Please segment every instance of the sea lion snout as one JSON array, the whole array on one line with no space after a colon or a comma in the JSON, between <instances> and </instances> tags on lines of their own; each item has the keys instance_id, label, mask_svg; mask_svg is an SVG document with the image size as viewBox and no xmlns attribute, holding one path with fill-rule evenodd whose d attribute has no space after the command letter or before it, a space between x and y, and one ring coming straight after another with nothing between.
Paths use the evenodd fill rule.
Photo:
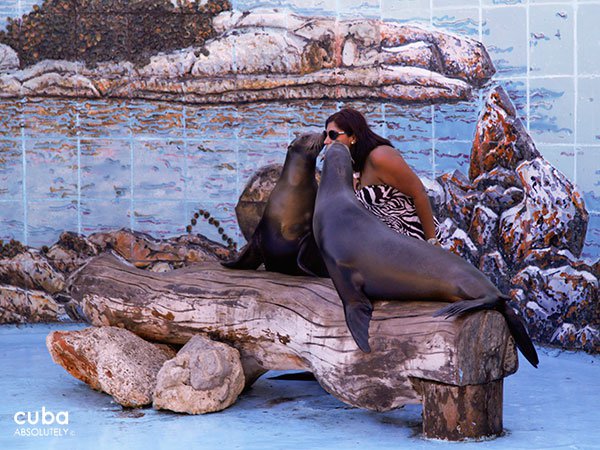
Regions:
<instances>
[{"instance_id":1,"label":"sea lion snout","mask_svg":"<svg viewBox=\"0 0 600 450\"><path fill-rule=\"evenodd\" d=\"M307 133L298 137L290 144L289 149L292 151L305 153L316 158L324 147L325 136L321 133Z\"/></svg>"}]
</instances>

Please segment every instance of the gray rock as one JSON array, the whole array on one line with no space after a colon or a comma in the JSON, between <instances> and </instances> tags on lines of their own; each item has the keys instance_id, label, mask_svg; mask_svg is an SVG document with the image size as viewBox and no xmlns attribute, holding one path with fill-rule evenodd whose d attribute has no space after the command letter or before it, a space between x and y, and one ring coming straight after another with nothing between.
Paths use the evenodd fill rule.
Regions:
<instances>
[{"instance_id":1,"label":"gray rock","mask_svg":"<svg viewBox=\"0 0 600 450\"><path fill-rule=\"evenodd\" d=\"M567 249L576 256L580 255L584 244L588 218L581 195L569 180L542 158L523 163L516 169L522 181L525 197L521 203L503 213L500 220L500 227L502 250L507 261L520 267L524 259L530 251L551 246L558 249Z\"/></svg>"},{"instance_id":2,"label":"gray rock","mask_svg":"<svg viewBox=\"0 0 600 450\"><path fill-rule=\"evenodd\" d=\"M164 409L192 414L202 414L222 410L233 404L245 386L245 379L239 352L235 349L223 343L213 341L203 336L196 335L178 352L176 357L165 363L158 375L154 398L153 406L158 409Z\"/></svg>"},{"instance_id":3,"label":"gray rock","mask_svg":"<svg viewBox=\"0 0 600 450\"><path fill-rule=\"evenodd\" d=\"M13 286L0 285L0 324L7 323L25 323L65 321L69 319L64 306L58 302L51 296L43 291L23 289Z\"/></svg>"},{"instance_id":4,"label":"gray rock","mask_svg":"<svg viewBox=\"0 0 600 450\"><path fill-rule=\"evenodd\" d=\"M53 267L39 251L32 249L26 251L18 254L11 258L4 259L0 259L0 282L23 288L41 290L53 294L60 292L65 288L65 281L64 276Z\"/></svg>"},{"instance_id":5,"label":"gray rock","mask_svg":"<svg viewBox=\"0 0 600 450\"><path fill-rule=\"evenodd\" d=\"M4 44L0 44L0 73L10 73L18 70L20 66L20 62L17 53L9 46Z\"/></svg>"},{"instance_id":6,"label":"gray rock","mask_svg":"<svg viewBox=\"0 0 600 450\"><path fill-rule=\"evenodd\" d=\"M175 351L163 346L158 346L144 340L128 330L115 327L93 327L78 331L54 331L47 336L46 343L54 362L65 368L70 374L86 383L95 389L105 392L113 397L117 403L127 407L140 407L152 403L152 394L156 384L156 377L163 364L175 355Z\"/></svg>"}]
</instances>

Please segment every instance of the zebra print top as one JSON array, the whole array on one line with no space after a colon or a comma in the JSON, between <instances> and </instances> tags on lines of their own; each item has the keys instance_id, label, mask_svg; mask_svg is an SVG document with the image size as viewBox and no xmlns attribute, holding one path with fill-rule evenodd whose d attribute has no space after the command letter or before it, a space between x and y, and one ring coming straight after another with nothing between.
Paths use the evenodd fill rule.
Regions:
<instances>
[{"instance_id":1,"label":"zebra print top","mask_svg":"<svg viewBox=\"0 0 600 450\"><path fill-rule=\"evenodd\" d=\"M360 181L355 192L356 196L361 203L387 225L394 230L402 234L417 238L422 240L426 240L422 225L416 211L415 205L413 199L391 186L382 184L368 185L361 188ZM439 223L434 216L434 221L437 239L440 240L440 234Z\"/></svg>"}]
</instances>

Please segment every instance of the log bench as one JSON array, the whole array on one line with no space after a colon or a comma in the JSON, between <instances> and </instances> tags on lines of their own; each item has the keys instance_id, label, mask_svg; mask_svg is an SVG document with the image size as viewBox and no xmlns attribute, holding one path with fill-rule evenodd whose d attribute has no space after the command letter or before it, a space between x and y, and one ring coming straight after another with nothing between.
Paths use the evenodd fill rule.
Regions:
<instances>
[{"instance_id":1,"label":"log bench","mask_svg":"<svg viewBox=\"0 0 600 450\"><path fill-rule=\"evenodd\" d=\"M197 333L236 347L241 355L247 386L267 370L306 370L312 372L323 388L346 404L377 411L387 411L406 404L423 403L423 436L452 440L497 436L502 433L503 378L515 372L518 366L517 354L503 317L495 311L483 311L452 319L433 318L432 313L445 304L436 302L406 302L376 301L370 329L371 353L365 354L358 349L346 326L341 302L330 279L295 277L262 271L239 271L227 269L214 262L203 263L164 273L144 271L111 254L104 254L95 258L72 275L69 281L69 293L80 305L88 321L95 326L116 326L125 328L150 341L183 345Z\"/></svg>"}]
</instances>

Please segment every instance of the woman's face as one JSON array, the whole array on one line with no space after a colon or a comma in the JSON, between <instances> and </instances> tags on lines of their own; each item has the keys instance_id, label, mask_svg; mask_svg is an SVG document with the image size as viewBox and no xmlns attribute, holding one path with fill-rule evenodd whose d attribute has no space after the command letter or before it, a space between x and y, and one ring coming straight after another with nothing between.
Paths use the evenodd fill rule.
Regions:
<instances>
[{"instance_id":1,"label":"woman's face","mask_svg":"<svg viewBox=\"0 0 600 450\"><path fill-rule=\"evenodd\" d=\"M355 138L353 136L349 136L340 128L337 125L333 120L327 126L326 131L327 135L323 144L328 145L335 141L339 142L349 147L350 147L353 142Z\"/></svg>"}]
</instances>

